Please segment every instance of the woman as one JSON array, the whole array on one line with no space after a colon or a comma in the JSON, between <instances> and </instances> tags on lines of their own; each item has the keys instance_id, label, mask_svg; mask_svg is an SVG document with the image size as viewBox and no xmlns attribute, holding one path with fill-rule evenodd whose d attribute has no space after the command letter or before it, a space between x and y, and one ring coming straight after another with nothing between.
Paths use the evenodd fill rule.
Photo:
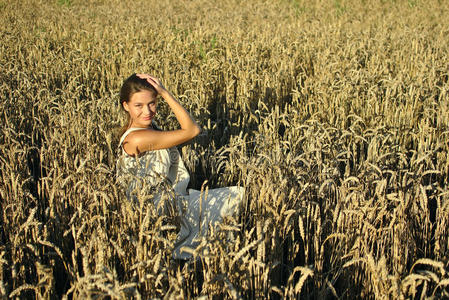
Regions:
<instances>
[{"instance_id":1,"label":"woman","mask_svg":"<svg viewBox=\"0 0 449 300\"><path fill-rule=\"evenodd\" d=\"M184 251L185 247L194 248L197 244L200 237L207 233L208 225L219 221L225 216L232 215L236 210L243 197L244 189L236 186L210 190L204 196L199 191L187 188L190 177L177 151L176 146L191 140L200 133L200 128L190 115L176 99L169 93L158 79L150 75L144 74L133 74L124 82L120 92L120 102L128 116L128 122L122 130L120 142L121 151L117 164L117 179L125 187L128 199L139 203L147 198L151 198L159 213L167 213L168 209L180 216L180 229L173 255L175 259L187 259L191 257L190 251ZM157 96L161 96L173 112L181 128L176 130L168 131L163 131L157 128L153 121L156 114L158 101Z\"/></svg>"}]
</instances>

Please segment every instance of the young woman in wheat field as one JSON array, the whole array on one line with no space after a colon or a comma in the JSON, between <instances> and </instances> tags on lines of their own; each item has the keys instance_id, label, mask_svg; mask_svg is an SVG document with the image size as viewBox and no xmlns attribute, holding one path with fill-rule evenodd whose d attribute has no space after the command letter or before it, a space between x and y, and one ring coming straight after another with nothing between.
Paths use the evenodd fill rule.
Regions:
<instances>
[{"instance_id":1,"label":"young woman in wheat field","mask_svg":"<svg viewBox=\"0 0 449 300\"><path fill-rule=\"evenodd\" d=\"M138 204L149 200L153 202L159 214L170 213L177 215L179 232L173 253L173 257L177 259L189 259L192 254L187 248L195 248L201 236L207 234L209 226L221 221L223 217L235 213L243 197L244 189L236 186L213 189L203 193L197 190L187 189L190 177L176 147L192 139L200 133L200 128L188 112L163 85L160 80L153 76L146 74L133 74L124 81L120 93L120 102L128 117L127 121L121 132L119 156L117 163L117 179L125 188L128 200ZM164 100L174 114L181 128L176 130L169 131L159 130L154 121L157 112L158 96Z\"/></svg>"}]
</instances>

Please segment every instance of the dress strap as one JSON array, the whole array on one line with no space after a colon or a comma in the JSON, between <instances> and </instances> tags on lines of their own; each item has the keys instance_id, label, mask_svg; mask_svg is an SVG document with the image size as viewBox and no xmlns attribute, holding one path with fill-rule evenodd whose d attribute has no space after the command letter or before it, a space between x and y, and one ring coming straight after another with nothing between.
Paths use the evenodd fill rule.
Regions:
<instances>
[{"instance_id":1,"label":"dress strap","mask_svg":"<svg viewBox=\"0 0 449 300\"><path fill-rule=\"evenodd\" d=\"M121 146L124 140L128 134L134 131L147 129L145 128L129 128L128 130L124 132L124 133L121 137L119 144L119 148Z\"/></svg>"}]
</instances>

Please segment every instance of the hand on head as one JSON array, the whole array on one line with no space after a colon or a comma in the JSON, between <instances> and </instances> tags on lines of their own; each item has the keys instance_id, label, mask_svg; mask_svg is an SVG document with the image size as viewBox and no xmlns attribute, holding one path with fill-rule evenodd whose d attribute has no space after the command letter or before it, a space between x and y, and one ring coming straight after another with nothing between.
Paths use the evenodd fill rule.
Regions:
<instances>
[{"instance_id":1,"label":"hand on head","mask_svg":"<svg viewBox=\"0 0 449 300\"><path fill-rule=\"evenodd\" d=\"M158 94L161 94L164 90L165 92L165 88L159 79L151 75L147 74L136 74L138 77L145 80L154 87Z\"/></svg>"}]
</instances>

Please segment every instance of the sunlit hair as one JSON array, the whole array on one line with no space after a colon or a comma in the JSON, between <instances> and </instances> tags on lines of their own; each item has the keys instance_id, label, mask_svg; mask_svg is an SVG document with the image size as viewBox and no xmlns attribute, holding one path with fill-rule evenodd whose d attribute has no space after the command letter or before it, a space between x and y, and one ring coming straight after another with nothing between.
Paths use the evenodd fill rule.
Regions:
<instances>
[{"instance_id":1,"label":"sunlit hair","mask_svg":"<svg viewBox=\"0 0 449 300\"><path fill-rule=\"evenodd\" d=\"M126 102L128 103L133 95L135 93L147 90L157 95L157 92L152 85L148 83L146 79L142 79L134 73L124 81L120 91L120 104L123 109L123 103ZM131 121L130 116L127 112L127 119L125 123L119 132L120 136L129 128Z\"/></svg>"}]
</instances>

